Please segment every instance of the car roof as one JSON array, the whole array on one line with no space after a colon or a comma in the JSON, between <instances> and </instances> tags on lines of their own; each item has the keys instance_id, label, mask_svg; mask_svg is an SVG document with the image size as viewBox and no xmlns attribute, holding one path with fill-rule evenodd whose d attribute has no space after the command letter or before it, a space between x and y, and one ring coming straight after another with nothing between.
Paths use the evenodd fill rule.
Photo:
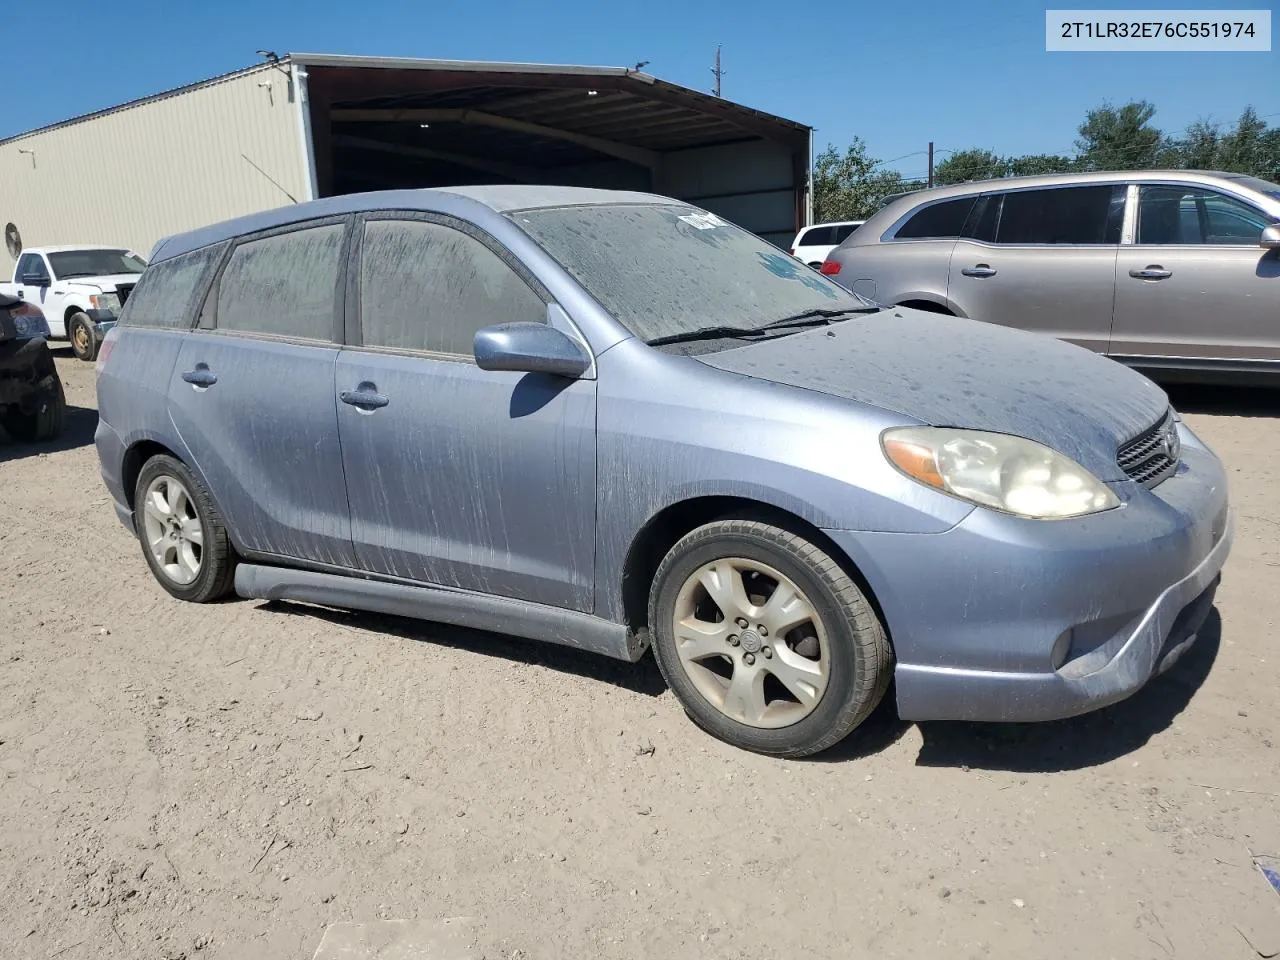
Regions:
<instances>
[{"instance_id":1,"label":"car roof","mask_svg":"<svg viewBox=\"0 0 1280 960\"><path fill-rule=\"evenodd\" d=\"M21 253L56 253L87 250L117 250L129 252L129 247L122 245L78 244L72 245L55 245L24 248Z\"/></svg>"},{"instance_id":2,"label":"car roof","mask_svg":"<svg viewBox=\"0 0 1280 960\"><path fill-rule=\"evenodd\" d=\"M813 228L829 226L860 225L866 220L847 220L845 221L827 221L817 222L801 228L800 233Z\"/></svg>"},{"instance_id":3,"label":"car roof","mask_svg":"<svg viewBox=\"0 0 1280 960\"><path fill-rule=\"evenodd\" d=\"M501 214L522 210L610 204L676 204L690 206L685 202L649 193L544 185L479 185L452 187L368 192L342 195L264 211L162 239L155 247L149 260L153 263L246 234L326 217L389 209L449 213L466 217L482 213Z\"/></svg>"},{"instance_id":4,"label":"car roof","mask_svg":"<svg viewBox=\"0 0 1280 960\"><path fill-rule=\"evenodd\" d=\"M1045 186L1086 185L1090 184L1172 179L1181 181L1206 184L1220 183L1224 180L1238 180L1249 179L1248 175L1228 172L1179 169L1142 169L1136 170L1077 172L998 178L969 181L963 183L914 191L895 197L894 201L909 197L916 201L923 199L937 199L986 192Z\"/></svg>"}]
</instances>

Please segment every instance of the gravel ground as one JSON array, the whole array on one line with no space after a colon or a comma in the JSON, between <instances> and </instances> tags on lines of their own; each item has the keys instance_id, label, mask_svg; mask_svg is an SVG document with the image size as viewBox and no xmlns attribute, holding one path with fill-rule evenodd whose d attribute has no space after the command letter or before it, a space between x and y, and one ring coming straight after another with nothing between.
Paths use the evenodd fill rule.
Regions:
<instances>
[{"instance_id":1,"label":"gravel ground","mask_svg":"<svg viewBox=\"0 0 1280 960\"><path fill-rule=\"evenodd\" d=\"M71 408L64 437L44 449L0 443L0 956L7 958L310 958L330 922L475 917L477 957L879 957L1248 958L1280 949L1280 900L1250 863L1251 853L1280 853L1280 732L1276 638L1280 593L1280 394L1202 389L1174 394L1191 424L1228 462L1238 515L1237 543L1205 634L1178 666L1125 703L1081 719L1042 725L902 724L887 706L845 744L815 761L785 763L736 751L698 732L665 689L650 659L633 667L561 649L413 621L250 600L199 607L171 600L150 577L136 542L116 521L96 471L93 368L59 352Z\"/></svg>"}]
</instances>

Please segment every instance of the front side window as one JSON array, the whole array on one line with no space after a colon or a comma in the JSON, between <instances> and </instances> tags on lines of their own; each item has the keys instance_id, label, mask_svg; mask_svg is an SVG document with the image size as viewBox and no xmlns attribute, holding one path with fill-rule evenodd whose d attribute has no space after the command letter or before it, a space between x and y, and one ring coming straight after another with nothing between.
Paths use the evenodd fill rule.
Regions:
<instances>
[{"instance_id":1,"label":"front side window","mask_svg":"<svg viewBox=\"0 0 1280 960\"><path fill-rule=\"evenodd\" d=\"M1267 215L1246 203L1205 188L1188 186L1143 185L1140 189L1136 243L1147 245L1256 245L1264 228L1273 221Z\"/></svg>"},{"instance_id":2,"label":"front side window","mask_svg":"<svg viewBox=\"0 0 1280 960\"><path fill-rule=\"evenodd\" d=\"M811 310L867 310L868 302L821 276L766 241L710 213L683 204L654 204L587 205L518 211L507 214L613 316L639 338L648 341L716 327L752 328Z\"/></svg>"},{"instance_id":3,"label":"front side window","mask_svg":"<svg viewBox=\"0 0 1280 960\"><path fill-rule=\"evenodd\" d=\"M967 219L975 201L975 197L965 197L931 204L918 211L905 222L895 235L896 239L955 239L961 236Z\"/></svg>"},{"instance_id":4,"label":"front side window","mask_svg":"<svg viewBox=\"0 0 1280 960\"><path fill-rule=\"evenodd\" d=\"M830 245L836 242L834 238L834 228L827 226L821 226L808 229L802 237L799 246L806 246Z\"/></svg>"},{"instance_id":5,"label":"front side window","mask_svg":"<svg viewBox=\"0 0 1280 960\"><path fill-rule=\"evenodd\" d=\"M184 329L190 327L190 313L194 306L194 301L204 290L210 275L227 246L223 243L161 261L147 268L125 302L120 318L121 325Z\"/></svg>"},{"instance_id":6,"label":"front side window","mask_svg":"<svg viewBox=\"0 0 1280 960\"><path fill-rule=\"evenodd\" d=\"M49 280L48 271L41 256L37 254L24 254L20 259L16 273L18 281L22 283L29 277L33 280Z\"/></svg>"},{"instance_id":7,"label":"front side window","mask_svg":"<svg viewBox=\"0 0 1280 960\"><path fill-rule=\"evenodd\" d=\"M336 328L336 296L344 230L342 223L305 229L245 242L235 248L217 284L215 321L217 329L292 338L332 341Z\"/></svg>"},{"instance_id":8,"label":"front side window","mask_svg":"<svg viewBox=\"0 0 1280 960\"><path fill-rule=\"evenodd\" d=\"M56 276L63 280L82 277L141 274L146 267L145 261L129 251L121 249L85 249L49 253L51 265Z\"/></svg>"},{"instance_id":9,"label":"front side window","mask_svg":"<svg viewBox=\"0 0 1280 960\"><path fill-rule=\"evenodd\" d=\"M366 223L360 266L361 325L364 345L466 356L472 356L476 331L494 324L514 322L546 322L546 303L506 262L480 240L457 229L432 222L383 220Z\"/></svg>"},{"instance_id":10,"label":"front side window","mask_svg":"<svg viewBox=\"0 0 1280 960\"><path fill-rule=\"evenodd\" d=\"M996 231L996 242L1000 244L1029 245L1099 245L1120 243L1126 186L1118 184L1015 191L1005 194Z\"/></svg>"}]
</instances>

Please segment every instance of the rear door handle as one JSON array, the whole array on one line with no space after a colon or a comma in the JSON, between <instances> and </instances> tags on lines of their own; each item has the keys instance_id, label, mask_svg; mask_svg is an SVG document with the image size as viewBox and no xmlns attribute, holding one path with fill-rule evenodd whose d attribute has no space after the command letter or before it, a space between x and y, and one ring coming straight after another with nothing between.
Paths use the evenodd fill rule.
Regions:
<instances>
[{"instance_id":1,"label":"rear door handle","mask_svg":"<svg viewBox=\"0 0 1280 960\"><path fill-rule=\"evenodd\" d=\"M217 383L218 377L210 371L207 366L201 365L197 365L196 369L184 372L182 375L183 380L197 387L208 387Z\"/></svg>"},{"instance_id":2,"label":"rear door handle","mask_svg":"<svg viewBox=\"0 0 1280 960\"><path fill-rule=\"evenodd\" d=\"M1147 280L1159 280L1167 278L1172 275L1172 271L1165 269L1158 265L1150 265L1143 269L1135 269L1129 271L1129 276L1136 279Z\"/></svg>"},{"instance_id":3,"label":"rear door handle","mask_svg":"<svg viewBox=\"0 0 1280 960\"><path fill-rule=\"evenodd\" d=\"M370 411L387 406L390 402L388 397L377 392L374 384L366 382L360 384L355 391L342 391L339 395L339 399L344 403L354 406L363 411Z\"/></svg>"},{"instance_id":4,"label":"rear door handle","mask_svg":"<svg viewBox=\"0 0 1280 960\"><path fill-rule=\"evenodd\" d=\"M990 277L996 275L997 271L986 264L978 264L972 267L962 269L962 274L969 277L982 278Z\"/></svg>"}]
</instances>

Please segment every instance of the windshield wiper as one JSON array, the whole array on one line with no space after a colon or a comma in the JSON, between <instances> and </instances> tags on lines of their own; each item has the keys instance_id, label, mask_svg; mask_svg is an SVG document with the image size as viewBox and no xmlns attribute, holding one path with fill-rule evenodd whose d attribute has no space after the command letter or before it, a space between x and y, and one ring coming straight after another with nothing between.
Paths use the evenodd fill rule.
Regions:
<instances>
[{"instance_id":1,"label":"windshield wiper","mask_svg":"<svg viewBox=\"0 0 1280 960\"><path fill-rule=\"evenodd\" d=\"M715 325L653 338L645 341L648 346L656 346L707 339L734 338L746 337L756 333L756 329L721 325Z\"/></svg>"},{"instance_id":2,"label":"windshield wiper","mask_svg":"<svg viewBox=\"0 0 1280 960\"><path fill-rule=\"evenodd\" d=\"M833 309L817 308L781 318L756 327L738 327L726 325L716 325L650 339L645 342L651 346L718 338L745 338L785 329L829 324L833 319L853 313L867 313L878 312L881 308L877 306Z\"/></svg>"}]
</instances>

